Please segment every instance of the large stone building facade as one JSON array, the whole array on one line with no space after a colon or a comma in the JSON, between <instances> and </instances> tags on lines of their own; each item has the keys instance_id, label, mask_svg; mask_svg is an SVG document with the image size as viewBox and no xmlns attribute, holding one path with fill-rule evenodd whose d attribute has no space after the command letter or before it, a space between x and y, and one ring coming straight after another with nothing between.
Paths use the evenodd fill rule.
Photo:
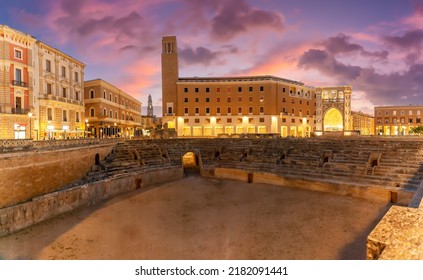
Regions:
<instances>
[{"instance_id":1,"label":"large stone building facade","mask_svg":"<svg viewBox=\"0 0 423 280\"><path fill-rule=\"evenodd\" d=\"M409 105L407 106L379 106L374 108L375 124L375 135L409 135L411 127L423 126L422 119L423 105Z\"/></svg>"},{"instance_id":2,"label":"large stone building facade","mask_svg":"<svg viewBox=\"0 0 423 280\"><path fill-rule=\"evenodd\" d=\"M351 112L353 131L356 133L360 135L374 135L374 129L375 131L374 122L374 117L368 114L364 113L360 111L358 112L353 111Z\"/></svg>"},{"instance_id":3,"label":"large stone building facade","mask_svg":"<svg viewBox=\"0 0 423 280\"><path fill-rule=\"evenodd\" d=\"M101 79L94 79L96 80L85 81L84 95L85 99L86 129L91 137L97 137L101 138L108 137L136 137L142 135L141 122L141 102L136 99L127 93L107 82Z\"/></svg>"},{"instance_id":4,"label":"large stone building facade","mask_svg":"<svg viewBox=\"0 0 423 280\"><path fill-rule=\"evenodd\" d=\"M323 135L328 134L337 135L335 134L344 135L352 135L353 126L351 120L351 104L352 86L342 86L340 87L328 87L316 88L316 135Z\"/></svg>"},{"instance_id":5,"label":"large stone building facade","mask_svg":"<svg viewBox=\"0 0 423 280\"><path fill-rule=\"evenodd\" d=\"M29 35L10 28L4 25L0 25L0 120L1 124L0 129L0 139L17 139L30 138L32 135L33 119L32 115L34 114L36 96L34 95L36 84L34 84L34 69L33 65L34 57L34 51L36 43L36 39Z\"/></svg>"},{"instance_id":6,"label":"large stone building facade","mask_svg":"<svg viewBox=\"0 0 423 280\"><path fill-rule=\"evenodd\" d=\"M0 139L12 139L31 138L36 140L47 139L58 139L84 137L83 127L84 119L84 100L82 94L84 79L84 71L85 65L81 62L58 50L36 39L30 35L0 24L0 116L1 120Z\"/></svg>"},{"instance_id":7,"label":"large stone building facade","mask_svg":"<svg viewBox=\"0 0 423 280\"><path fill-rule=\"evenodd\" d=\"M178 53L176 41L176 37L163 37L162 67L163 105L163 124L169 128L176 129L178 136L193 137L215 137L221 134L277 134L285 137L289 136L308 137L314 132L315 122L315 89L300 82L272 76L217 77L192 77L182 78L178 76Z\"/></svg>"},{"instance_id":8,"label":"large stone building facade","mask_svg":"<svg viewBox=\"0 0 423 280\"><path fill-rule=\"evenodd\" d=\"M79 138L84 137L84 125L85 113L83 92L84 84L84 69L85 65L81 62L58 50L38 41L37 48L37 65L39 76L38 106L39 133L41 139L50 139Z\"/></svg>"}]
</instances>

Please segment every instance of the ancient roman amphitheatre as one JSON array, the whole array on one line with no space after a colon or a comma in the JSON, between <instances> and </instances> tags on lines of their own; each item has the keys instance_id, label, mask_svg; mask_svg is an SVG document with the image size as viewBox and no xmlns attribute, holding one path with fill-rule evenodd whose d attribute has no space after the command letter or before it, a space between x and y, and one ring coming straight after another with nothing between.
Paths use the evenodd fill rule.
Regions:
<instances>
[{"instance_id":1,"label":"ancient roman amphitheatre","mask_svg":"<svg viewBox=\"0 0 423 280\"><path fill-rule=\"evenodd\" d=\"M3 143L0 161L5 185L1 185L0 226L0 258L5 259L423 259L422 220L423 138L372 138L346 137L341 140L332 138L284 139L247 138L243 139L178 139L111 141L91 140L57 141L53 144L24 141L18 145Z\"/></svg>"}]
</instances>

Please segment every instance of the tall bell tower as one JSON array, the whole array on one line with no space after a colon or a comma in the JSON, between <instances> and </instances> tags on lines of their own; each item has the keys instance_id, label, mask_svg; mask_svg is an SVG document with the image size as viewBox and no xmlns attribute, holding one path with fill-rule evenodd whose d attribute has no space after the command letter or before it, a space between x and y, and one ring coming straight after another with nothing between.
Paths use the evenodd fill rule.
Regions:
<instances>
[{"instance_id":1,"label":"tall bell tower","mask_svg":"<svg viewBox=\"0 0 423 280\"><path fill-rule=\"evenodd\" d=\"M161 68L162 72L162 107L163 117L168 116L173 116L178 112L175 112L177 105L177 83L179 75L178 66L178 54L176 36L166 36L162 38L162 51L161 60L162 64Z\"/></svg>"}]
</instances>

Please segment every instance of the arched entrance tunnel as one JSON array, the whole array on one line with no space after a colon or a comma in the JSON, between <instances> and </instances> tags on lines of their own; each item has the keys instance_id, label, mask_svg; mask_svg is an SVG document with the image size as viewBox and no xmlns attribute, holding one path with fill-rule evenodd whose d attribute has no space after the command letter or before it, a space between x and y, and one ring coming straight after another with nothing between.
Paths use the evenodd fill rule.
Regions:
<instances>
[{"instance_id":1,"label":"arched entrance tunnel","mask_svg":"<svg viewBox=\"0 0 423 280\"><path fill-rule=\"evenodd\" d=\"M192 152L186 152L182 157L182 165L184 170L184 174L187 175L191 175L200 174L200 166L201 158L198 153Z\"/></svg>"}]
</instances>

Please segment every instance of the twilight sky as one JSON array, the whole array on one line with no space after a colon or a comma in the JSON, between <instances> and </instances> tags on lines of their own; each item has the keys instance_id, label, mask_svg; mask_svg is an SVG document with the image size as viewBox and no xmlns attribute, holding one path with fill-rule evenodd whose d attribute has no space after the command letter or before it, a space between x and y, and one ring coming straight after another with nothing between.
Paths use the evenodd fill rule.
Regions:
<instances>
[{"instance_id":1,"label":"twilight sky","mask_svg":"<svg viewBox=\"0 0 423 280\"><path fill-rule=\"evenodd\" d=\"M410 104L423 104L423 0L235 0L18 0L1 2L0 23L30 34L38 39L59 49L87 64L85 79L101 78L115 85L142 101L146 106L148 94L152 94L154 105L161 106L161 38L165 35L177 35L180 61L180 76L272 75L300 81L312 86L339 85L351 84L353 88L353 109L371 113L375 105ZM161 111L155 108L155 114L161 115Z\"/></svg>"}]
</instances>

